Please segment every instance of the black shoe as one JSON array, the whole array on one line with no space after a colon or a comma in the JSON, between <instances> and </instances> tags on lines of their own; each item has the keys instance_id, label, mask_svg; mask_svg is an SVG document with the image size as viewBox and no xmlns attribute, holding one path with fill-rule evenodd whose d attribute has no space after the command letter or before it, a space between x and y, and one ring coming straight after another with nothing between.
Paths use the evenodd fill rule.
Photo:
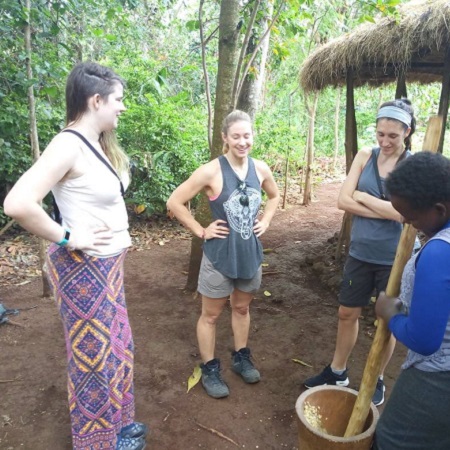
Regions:
<instances>
[{"instance_id":1,"label":"black shoe","mask_svg":"<svg viewBox=\"0 0 450 450\"><path fill-rule=\"evenodd\" d=\"M377 383L376 388L374 394L372 398L372 401L375 406L379 406L384 403L385 395L384 397L385 389L384 381L380 378L379 377Z\"/></svg>"},{"instance_id":2,"label":"black shoe","mask_svg":"<svg viewBox=\"0 0 450 450\"><path fill-rule=\"evenodd\" d=\"M119 436L116 449L117 450L144 450L144 449L146 445L145 440L142 438L124 438Z\"/></svg>"},{"instance_id":3,"label":"black shoe","mask_svg":"<svg viewBox=\"0 0 450 450\"><path fill-rule=\"evenodd\" d=\"M214 398L223 398L229 396L229 390L227 385L222 378L220 372L220 360L216 358L204 364L200 365L202 372L202 384L206 391L208 395Z\"/></svg>"},{"instance_id":4,"label":"black shoe","mask_svg":"<svg viewBox=\"0 0 450 450\"><path fill-rule=\"evenodd\" d=\"M133 422L133 423L127 426L122 428L120 432L120 437L125 438L145 438L147 435L149 431L148 427L144 424L139 422Z\"/></svg>"},{"instance_id":5,"label":"black shoe","mask_svg":"<svg viewBox=\"0 0 450 450\"><path fill-rule=\"evenodd\" d=\"M308 379L303 383L306 388L310 388L322 385L331 385L342 386L344 387L349 385L349 379L347 375L348 372L347 369L340 375L335 374L332 370L329 364L321 373L315 376Z\"/></svg>"},{"instance_id":6,"label":"black shoe","mask_svg":"<svg viewBox=\"0 0 450 450\"><path fill-rule=\"evenodd\" d=\"M232 370L236 373L242 376L245 382L251 384L256 383L260 381L260 375L259 371L255 368L251 360L251 353L249 348L245 347L236 352L237 351L233 351L232 356Z\"/></svg>"}]
</instances>

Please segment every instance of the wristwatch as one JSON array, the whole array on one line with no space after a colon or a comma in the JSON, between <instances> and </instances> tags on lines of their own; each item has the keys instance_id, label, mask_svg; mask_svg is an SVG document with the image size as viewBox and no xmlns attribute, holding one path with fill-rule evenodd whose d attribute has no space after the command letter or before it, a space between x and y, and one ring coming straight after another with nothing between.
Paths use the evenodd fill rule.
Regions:
<instances>
[{"instance_id":1,"label":"wristwatch","mask_svg":"<svg viewBox=\"0 0 450 450\"><path fill-rule=\"evenodd\" d=\"M66 229L65 230L64 236L61 241L57 242L56 244L60 246L66 246L68 244L70 237L70 230Z\"/></svg>"}]
</instances>

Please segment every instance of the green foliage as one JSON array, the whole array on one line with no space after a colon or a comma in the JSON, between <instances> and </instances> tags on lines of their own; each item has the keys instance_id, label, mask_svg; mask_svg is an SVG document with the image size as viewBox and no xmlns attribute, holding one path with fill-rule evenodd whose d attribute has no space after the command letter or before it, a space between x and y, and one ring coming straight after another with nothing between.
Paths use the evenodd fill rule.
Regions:
<instances>
[{"instance_id":1,"label":"green foliage","mask_svg":"<svg viewBox=\"0 0 450 450\"><path fill-rule=\"evenodd\" d=\"M129 106L128 111L124 114L120 128L120 137L123 145L132 160L134 168L133 178L128 199L133 203L146 206L147 214L165 211L165 203L174 189L189 177L192 172L202 163L208 160L209 153L205 139L204 115L191 109L179 100L159 102L150 94L146 94L146 101L142 104L133 104Z\"/></svg>"}]
</instances>

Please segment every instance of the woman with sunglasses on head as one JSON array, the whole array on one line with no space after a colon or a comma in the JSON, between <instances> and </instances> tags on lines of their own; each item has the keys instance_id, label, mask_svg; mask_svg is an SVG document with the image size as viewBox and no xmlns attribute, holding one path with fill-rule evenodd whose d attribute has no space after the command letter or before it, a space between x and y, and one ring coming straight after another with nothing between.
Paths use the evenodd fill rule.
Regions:
<instances>
[{"instance_id":1,"label":"woman with sunglasses on head","mask_svg":"<svg viewBox=\"0 0 450 450\"><path fill-rule=\"evenodd\" d=\"M415 130L415 120L412 105L407 98L383 103L378 111L376 118L376 136L378 147L360 150L355 157L338 197L338 207L353 215L349 253L345 266L339 295L338 328L334 355L330 364L325 367L321 373L308 379L304 383L305 387L310 388L324 384L346 386L350 384L347 374L347 362L356 343L359 329L359 319L363 307L368 305L374 290L378 293L386 288L393 263L402 228L401 218L385 194L384 184L385 178L394 168L398 162L408 155L411 145L411 136ZM377 406L383 403L385 390L383 374L395 348L395 339L392 338L385 353L375 392L372 402Z\"/></svg>"},{"instance_id":2,"label":"woman with sunglasses on head","mask_svg":"<svg viewBox=\"0 0 450 450\"><path fill-rule=\"evenodd\" d=\"M198 290L202 296L202 312L197 324L197 335L201 357L202 383L208 395L218 399L229 395L229 390L220 373L220 360L214 356L216 323L229 297L232 311L231 316L235 350L232 354L232 369L247 383L257 383L260 379L260 374L251 361L251 352L247 346L250 324L249 305L261 282L263 253L259 238L267 229L276 211L279 200L279 192L271 171L264 162L248 157L253 145L253 130L250 117L245 113L236 109L225 118L222 129L225 154L199 167L190 177L174 191L167 203L168 208L178 220L200 238L204 240L203 253L198 284ZM185 205L202 190L208 197L213 221L205 228L195 220ZM263 217L257 220L261 199L261 189L267 193L267 199Z\"/></svg>"},{"instance_id":3,"label":"woman with sunglasses on head","mask_svg":"<svg viewBox=\"0 0 450 450\"><path fill-rule=\"evenodd\" d=\"M73 450L113 449L118 450L144 450L147 426L134 420L135 412L133 378L134 347L124 294L124 260L131 241L128 229L128 218L123 196L128 180L128 157L118 144L114 131L118 125L119 117L126 109L123 103L124 81L110 69L96 63L86 62L75 66L68 77L66 85L66 128L55 136L36 163L20 178L5 199L4 211L30 232L53 243L48 247L47 264L49 278L64 326L68 363L68 388ZM61 224L51 219L41 206L41 201L52 190L60 212Z\"/></svg>"},{"instance_id":4,"label":"woman with sunglasses on head","mask_svg":"<svg viewBox=\"0 0 450 450\"><path fill-rule=\"evenodd\" d=\"M450 450L449 418L450 414L450 161L440 154L420 152L403 161L389 176L386 182L393 206L401 215L405 222L422 231L429 239L419 252L410 258L404 269L401 282L401 292L399 298L389 298L382 292L376 303L376 312L387 324L394 336L409 349L400 374L377 424L374 450Z\"/></svg>"}]
</instances>

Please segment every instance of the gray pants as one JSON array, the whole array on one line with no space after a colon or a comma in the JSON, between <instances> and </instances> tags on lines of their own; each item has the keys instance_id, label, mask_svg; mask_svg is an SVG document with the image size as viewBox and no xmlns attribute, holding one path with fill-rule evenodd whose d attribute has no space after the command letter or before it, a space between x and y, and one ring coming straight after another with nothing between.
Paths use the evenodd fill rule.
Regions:
<instances>
[{"instance_id":1,"label":"gray pants","mask_svg":"<svg viewBox=\"0 0 450 450\"><path fill-rule=\"evenodd\" d=\"M450 450L450 372L425 372L412 367L403 371L398 378L387 403L377 425L375 435L374 450Z\"/></svg>"}]
</instances>

